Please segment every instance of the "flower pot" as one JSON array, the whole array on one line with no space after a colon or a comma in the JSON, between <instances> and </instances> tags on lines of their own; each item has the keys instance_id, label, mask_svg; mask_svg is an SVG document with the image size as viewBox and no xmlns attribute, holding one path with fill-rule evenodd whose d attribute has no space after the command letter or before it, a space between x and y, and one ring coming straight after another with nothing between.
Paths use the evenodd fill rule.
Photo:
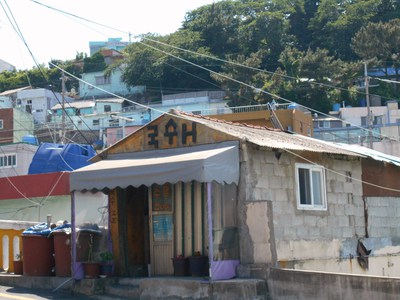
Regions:
<instances>
[{"instance_id":1,"label":"flower pot","mask_svg":"<svg viewBox=\"0 0 400 300\"><path fill-rule=\"evenodd\" d=\"M108 277L112 276L113 274L113 264L111 263L102 263L100 266L100 275L104 275Z\"/></svg>"},{"instance_id":2,"label":"flower pot","mask_svg":"<svg viewBox=\"0 0 400 300\"><path fill-rule=\"evenodd\" d=\"M100 264L97 262L83 262L83 266L85 277L85 278L94 279L99 277L100 273Z\"/></svg>"},{"instance_id":3,"label":"flower pot","mask_svg":"<svg viewBox=\"0 0 400 300\"><path fill-rule=\"evenodd\" d=\"M23 273L23 261L19 260L17 261L13 261L14 274L17 275L22 275Z\"/></svg>"},{"instance_id":4,"label":"flower pot","mask_svg":"<svg viewBox=\"0 0 400 300\"><path fill-rule=\"evenodd\" d=\"M188 276L189 274L189 262L187 258L172 258L173 263L174 275L175 276Z\"/></svg>"},{"instance_id":5,"label":"flower pot","mask_svg":"<svg viewBox=\"0 0 400 300\"><path fill-rule=\"evenodd\" d=\"M189 257L189 267L190 275L196 277L200 277L209 275L208 274L209 264L207 256L193 256Z\"/></svg>"}]
</instances>

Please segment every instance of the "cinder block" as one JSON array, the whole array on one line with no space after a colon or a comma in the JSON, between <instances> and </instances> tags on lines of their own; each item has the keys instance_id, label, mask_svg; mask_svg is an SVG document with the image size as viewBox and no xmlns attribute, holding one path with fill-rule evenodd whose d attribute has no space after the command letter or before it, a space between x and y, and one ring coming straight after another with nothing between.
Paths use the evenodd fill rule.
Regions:
<instances>
[{"instance_id":1,"label":"cinder block","mask_svg":"<svg viewBox=\"0 0 400 300\"><path fill-rule=\"evenodd\" d=\"M342 228L342 237L345 238L349 238L354 237L355 231L354 227L344 227L346 228Z\"/></svg>"},{"instance_id":2,"label":"cinder block","mask_svg":"<svg viewBox=\"0 0 400 300\"><path fill-rule=\"evenodd\" d=\"M349 220L347 216L341 215L343 216L338 216L338 226L343 227L348 227L349 225Z\"/></svg>"},{"instance_id":3,"label":"cinder block","mask_svg":"<svg viewBox=\"0 0 400 300\"><path fill-rule=\"evenodd\" d=\"M274 199L278 202L288 202L289 200L288 194L288 190L286 189L275 189L274 192Z\"/></svg>"},{"instance_id":4,"label":"cinder block","mask_svg":"<svg viewBox=\"0 0 400 300\"><path fill-rule=\"evenodd\" d=\"M308 238L309 232L308 234L308 230L307 228L303 226L300 226L296 228L296 230L297 238L300 239Z\"/></svg>"},{"instance_id":5,"label":"cinder block","mask_svg":"<svg viewBox=\"0 0 400 300\"><path fill-rule=\"evenodd\" d=\"M354 214L354 205L348 204L344 206L345 214L347 216L353 216Z\"/></svg>"},{"instance_id":6,"label":"cinder block","mask_svg":"<svg viewBox=\"0 0 400 300\"><path fill-rule=\"evenodd\" d=\"M285 182L286 178L280 177L274 177L270 179L270 187L276 189L281 189L284 184L284 180Z\"/></svg>"},{"instance_id":7,"label":"cinder block","mask_svg":"<svg viewBox=\"0 0 400 300\"><path fill-rule=\"evenodd\" d=\"M345 206L343 205L335 205L334 208L334 213L335 215L341 217L339 216L344 216L345 214Z\"/></svg>"},{"instance_id":8,"label":"cinder block","mask_svg":"<svg viewBox=\"0 0 400 300\"><path fill-rule=\"evenodd\" d=\"M328 225L328 219L325 215L324 217L317 217L317 220L316 225L318 228L327 227Z\"/></svg>"},{"instance_id":9,"label":"cinder block","mask_svg":"<svg viewBox=\"0 0 400 300\"><path fill-rule=\"evenodd\" d=\"M341 239L342 237L342 228L340 227L333 227L332 230L332 237L335 238Z\"/></svg>"},{"instance_id":10,"label":"cinder block","mask_svg":"<svg viewBox=\"0 0 400 300\"><path fill-rule=\"evenodd\" d=\"M316 227L317 221L317 216L315 216L305 215L304 218L304 223L306 227Z\"/></svg>"},{"instance_id":11,"label":"cinder block","mask_svg":"<svg viewBox=\"0 0 400 300\"><path fill-rule=\"evenodd\" d=\"M320 229L316 227L309 227L308 230L308 238L313 238L311 239L320 238L321 234Z\"/></svg>"}]
</instances>

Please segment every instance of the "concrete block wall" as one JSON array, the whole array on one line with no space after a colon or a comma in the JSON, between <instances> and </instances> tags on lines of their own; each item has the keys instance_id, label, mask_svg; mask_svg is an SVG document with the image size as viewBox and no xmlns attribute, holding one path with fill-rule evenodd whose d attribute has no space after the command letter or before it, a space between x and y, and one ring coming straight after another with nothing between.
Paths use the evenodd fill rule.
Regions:
<instances>
[{"instance_id":1,"label":"concrete block wall","mask_svg":"<svg viewBox=\"0 0 400 300\"><path fill-rule=\"evenodd\" d=\"M395 236L400 237L400 199L396 197L367 197L366 200L367 204L368 224L368 230L370 238L384 237L388 237Z\"/></svg>"},{"instance_id":2,"label":"concrete block wall","mask_svg":"<svg viewBox=\"0 0 400 300\"><path fill-rule=\"evenodd\" d=\"M245 178L245 202L272 201L273 229L278 262L282 260L288 260L324 258L338 258L340 254L340 241L344 239L356 239L356 237L363 237L365 233L364 204L362 197L361 172L361 163L357 160L336 159L323 155L318 156L326 171L327 211L303 210L298 209L296 199L295 164L298 159L289 153L284 152L277 158L274 151L266 149L260 150L246 147L247 152L241 164L247 166L242 169L241 176ZM379 222L379 215L384 213L377 208L374 214L377 219L372 222ZM352 177L347 179L346 174ZM384 229L390 230L391 226Z\"/></svg>"}]
</instances>

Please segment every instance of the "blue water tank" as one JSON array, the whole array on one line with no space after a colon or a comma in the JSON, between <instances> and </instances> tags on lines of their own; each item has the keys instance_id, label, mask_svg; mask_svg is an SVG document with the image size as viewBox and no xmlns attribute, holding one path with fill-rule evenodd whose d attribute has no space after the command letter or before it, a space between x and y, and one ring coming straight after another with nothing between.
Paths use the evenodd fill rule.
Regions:
<instances>
[{"instance_id":1,"label":"blue water tank","mask_svg":"<svg viewBox=\"0 0 400 300\"><path fill-rule=\"evenodd\" d=\"M332 110L335 111L339 111L341 105L339 104L341 103L334 103L332 106Z\"/></svg>"},{"instance_id":2,"label":"blue water tank","mask_svg":"<svg viewBox=\"0 0 400 300\"><path fill-rule=\"evenodd\" d=\"M366 99L359 99L359 106L362 107L366 107Z\"/></svg>"},{"instance_id":3,"label":"blue water tank","mask_svg":"<svg viewBox=\"0 0 400 300\"><path fill-rule=\"evenodd\" d=\"M94 148L90 145L69 144L42 143L37 150L29 167L28 174L37 174L67 171L72 171L90 164L89 159L96 155Z\"/></svg>"},{"instance_id":4,"label":"blue water tank","mask_svg":"<svg viewBox=\"0 0 400 300\"><path fill-rule=\"evenodd\" d=\"M38 145L38 141L36 137L32 135L27 135L23 137L22 138L22 142L34 145Z\"/></svg>"}]
</instances>

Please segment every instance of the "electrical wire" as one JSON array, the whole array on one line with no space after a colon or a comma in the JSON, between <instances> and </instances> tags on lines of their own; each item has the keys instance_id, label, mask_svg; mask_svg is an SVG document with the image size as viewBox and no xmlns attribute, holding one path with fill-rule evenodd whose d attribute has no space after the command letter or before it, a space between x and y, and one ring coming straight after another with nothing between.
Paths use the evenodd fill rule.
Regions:
<instances>
[{"instance_id":1,"label":"electrical wire","mask_svg":"<svg viewBox=\"0 0 400 300\"><path fill-rule=\"evenodd\" d=\"M136 36L136 38L140 38L166 46L173 48L177 50L183 51L200 56L209 58L226 63L227 63L246 68L253 70L270 74L280 76L294 80L298 80L298 78L278 73L243 65L235 62L229 61L212 56L201 53L196 52L171 45L158 41L142 36ZM152 48L165 54L171 56L180 60L208 71L209 72L233 81L242 85L255 89L255 87L233 79L229 77L211 70L178 57L172 54L149 45L145 43L138 41L142 44ZM30 0L33 2L46 7L47 8L73 17L79 19L107 28L123 33L127 33L127 32L110 26L81 17L75 14L70 13L41 3L35 0ZM272 97L289 103L295 102L279 96L275 94L269 93L264 90L258 89L263 93L268 95ZM314 85L327 87L341 90L348 91L350 90L322 83L309 81L309 83ZM299 105L299 106L324 116L336 118L338 120L345 121L341 119L327 114L303 105ZM354 124L348 123L354 126L367 132L375 133L373 131ZM400 140L393 137L387 136L380 134L382 136L390 140L398 142ZM355 90L355 92L366 95L366 94Z\"/></svg>"},{"instance_id":2,"label":"electrical wire","mask_svg":"<svg viewBox=\"0 0 400 300\"><path fill-rule=\"evenodd\" d=\"M195 64L187 60L183 59L171 54L151 46L150 47L152 48L159 51L163 52L163 53L181 60L192 65L196 66L222 77L244 85L248 87L255 88L252 86L244 83L224 75L205 68L201 66ZM288 102L292 103L294 101L291 101L282 97L267 92L263 90L260 91L275 98ZM129 100L131 102L148 109L154 109L148 106L140 104L136 102ZM333 88L337 88L338 87L333 87L325 84L319 83L314 83L314 82L311 84L316 84L319 86L328 86ZM316 110L311 109L305 106L301 105L303 107L311 110L312 111L322 114L322 113ZM108 92L104 90L93 85L89 84L91 86L103 91L104 92ZM123 97L119 97L118 95L113 95L119 98L124 99ZM271 72L268 73L272 74L276 74L277 73ZM147 46L149 46L147 44L143 43L141 43ZM34 2L38 3L37 1L31 0ZM325 115L331 117L333 117L332 116L324 114ZM89 21L92 22L89 20L85 19L85 21ZM104 26L104 25L97 23L99 25ZM366 129L361 127L359 127L364 130ZM256 69L260 72L262 70ZM292 77L291 77L291 79L297 79ZM283 75L281 74L277 74L281 76ZM338 120L342 120L340 119L338 118ZM73 16L77 17L76 15ZM346 90L347 92L347 89L343 89ZM228 62L231 63L233 62Z\"/></svg>"},{"instance_id":3,"label":"electrical wire","mask_svg":"<svg viewBox=\"0 0 400 300\"><path fill-rule=\"evenodd\" d=\"M329 168L324 167L326 170L337 175L356 181L360 183L364 184L381 189L394 192L399 192L400 194L400 189L395 189L386 187L369 182L365 181L361 179L354 178L347 175L334 170ZM319 164L296 153L287 149L282 149L282 150L291 154L292 155L302 159L302 160L306 161L311 164L318 166L319 166Z\"/></svg>"},{"instance_id":4,"label":"electrical wire","mask_svg":"<svg viewBox=\"0 0 400 300\"><path fill-rule=\"evenodd\" d=\"M9 12L8 14L0 0L0 4L2 8L14 30L20 38L29 52L39 71L46 83L49 84L49 82L44 73L42 67L37 61L31 50L24 37L12 12L8 5L6 0L2 0L6 3ZM71 122L78 132L80 132L79 128L74 123L69 115L65 110L65 106L63 106L63 109L65 113L70 120ZM51 90L56 100L62 105L61 101L53 90ZM83 138L87 143L88 144L90 144L85 135L81 134ZM92 129L88 126L87 126L90 131L91 131L93 135L97 137L91 130ZM12 18L12 21L9 15L10 14Z\"/></svg>"}]
</instances>

